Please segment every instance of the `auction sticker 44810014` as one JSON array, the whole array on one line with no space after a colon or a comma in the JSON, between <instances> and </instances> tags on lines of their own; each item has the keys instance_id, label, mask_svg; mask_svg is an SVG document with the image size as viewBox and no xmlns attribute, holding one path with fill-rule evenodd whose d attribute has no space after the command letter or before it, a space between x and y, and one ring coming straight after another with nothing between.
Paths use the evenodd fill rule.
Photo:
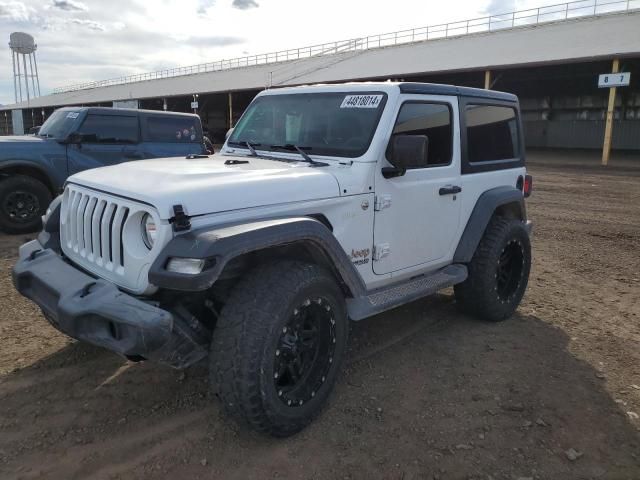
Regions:
<instances>
[{"instance_id":1,"label":"auction sticker 44810014","mask_svg":"<svg viewBox=\"0 0 640 480\"><path fill-rule=\"evenodd\" d=\"M384 95L347 95L342 102L340 108L377 108L380 104Z\"/></svg>"}]
</instances>

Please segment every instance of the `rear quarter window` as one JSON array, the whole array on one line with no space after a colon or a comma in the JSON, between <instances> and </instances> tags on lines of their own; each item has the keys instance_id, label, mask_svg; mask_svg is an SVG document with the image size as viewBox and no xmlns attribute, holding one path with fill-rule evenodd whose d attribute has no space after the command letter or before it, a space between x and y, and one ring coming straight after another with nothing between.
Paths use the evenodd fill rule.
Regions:
<instances>
[{"instance_id":1,"label":"rear quarter window","mask_svg":"<svg viewBox=\"0 0 640 480\"><path fill-rule=\"evenodd\" d=\"M150 142L173 143L202 143L202 134L200 125L197 118L176 116L148 116L145 120L145 140Z\"/></svg>"},{"instance_id":2,"label":"rear quarter window","mask_svg":"<svg viewBox=\"0 0 640 480\"><path fill-rule=\"evenodd\" d=\"M466 125L468 161L472 163L497 161L511 159L518 157L520 151L518 126L516 110L510 107L491 105L467 105L465 111L465 121Z\"/></svg>"}]
</instances>

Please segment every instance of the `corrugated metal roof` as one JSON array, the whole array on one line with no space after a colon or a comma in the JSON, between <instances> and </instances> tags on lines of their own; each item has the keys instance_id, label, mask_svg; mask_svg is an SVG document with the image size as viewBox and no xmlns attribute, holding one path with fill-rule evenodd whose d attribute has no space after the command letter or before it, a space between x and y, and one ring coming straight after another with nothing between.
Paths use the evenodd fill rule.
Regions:
<instances>
[{"instance_id":1,"label":"corrugated metal roof","mask_svg":"<svg viewBox=\"0 0 640 480\"><path fill-rule=\"evenodd\" d=\"M465 36L427 41L363 51L354 51L284 62L133 83L48 95L14 105L4 105L0 110L44 107L185 95L196 93L210 93L262 89L269 85L274 87L326 82L392 77L420 74L582 61L620 56L640 56L640 42L637 37L640 23L640 10L626 13L593 17Z\"/></svg>"}]
</instances>

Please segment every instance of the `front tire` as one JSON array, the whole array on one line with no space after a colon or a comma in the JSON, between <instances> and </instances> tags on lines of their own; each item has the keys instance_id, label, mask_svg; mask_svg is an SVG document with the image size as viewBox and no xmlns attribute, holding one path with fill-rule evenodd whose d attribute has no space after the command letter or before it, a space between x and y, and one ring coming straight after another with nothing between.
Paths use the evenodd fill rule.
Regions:
<instances>
[{"instance_id":1,"label":"front tire","mask_svg":"<svg viewBox=\"0 0 640 480\"><path fill-rule=\"evenodd\" d=\"M457 303L464 312L482 319L495 322L507 319L515 312L526 290L531 266L531 247L528 233L521 220L495 216L489 224L468 266L470 274L465 282L455 286L454 290Z\"/></svg>"},{"instance_id":2,"label":"front tire","mask_svg":"<svg viewBox=\"0 0 640 480\"><path fill-rule=\"evenodd\" d=\"M15 175L0 181L0 231L11 234L19 234L35 232L42 227L41 215L44 214L52 199L50 191L42 182L31 177L23 175Z\"/></svg>"},{"instance_id":3,"label":"front tire","mask_svg":"<svg viewBox=\"0 0 640 480\"><path fill-rule=\"evenodd\" d=\"M332 276L320 266L286 260L265 265L250 273L235 287L221 313L212 340L210 359L210 374L211 382L226 412L248 424L255 430L279 437L286 437L304 429L321 410L332 390L346 350L348 335L348 321L343 294Z\"/></svg>"}]
</instances>

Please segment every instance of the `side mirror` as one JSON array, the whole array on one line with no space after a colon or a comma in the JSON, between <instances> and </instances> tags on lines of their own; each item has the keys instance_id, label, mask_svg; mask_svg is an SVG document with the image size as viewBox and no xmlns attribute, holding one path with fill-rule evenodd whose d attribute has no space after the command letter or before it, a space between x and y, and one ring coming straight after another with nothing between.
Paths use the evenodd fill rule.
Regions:
<instances>
[{"instance_id":1,"label":"side mirror","mask_svg":"<svg viewBox=\"0 0 640 480\"><path fill-rule=\"evenodd\" d=\"M83 135L77 132L71 132L67 137L65 141L65 143L70 144L81 144L83 139Z\"/></svg>"},{"instance_id":2,"label":"side mirror","mask_svg":"<svg viewBox=\"0 0 640 480\"><path fill-rule=\"evenodd\" d=\"M427 165L428 153L428 137L424 135L395 135L392 140L390 155L390 161L394 166L390 168L389 167L383 168L382 174L387 178L405 175L407 169L424 167Z\"/></svg>"},{"instance_id":3,"label":"side mirror","mask_svg":"<svg viewBox=\"0 0 640 480\"><path fill-rule=\"evenodd\" d=\"M29 130L29 134L37 135L38 134L41 127L42 126L34 126Z\"/></svg>"},{"instance_id":4,"label":"side mirror","mask_svg":"<svg viewBox=\"0 0 640 480\"><path fill-rule=\"evenodd\" d=\"M228 129L228 130L225 135L225 141L230 137L234 130L233 126L232 128Z\"/></svg>"}]
</instances>

